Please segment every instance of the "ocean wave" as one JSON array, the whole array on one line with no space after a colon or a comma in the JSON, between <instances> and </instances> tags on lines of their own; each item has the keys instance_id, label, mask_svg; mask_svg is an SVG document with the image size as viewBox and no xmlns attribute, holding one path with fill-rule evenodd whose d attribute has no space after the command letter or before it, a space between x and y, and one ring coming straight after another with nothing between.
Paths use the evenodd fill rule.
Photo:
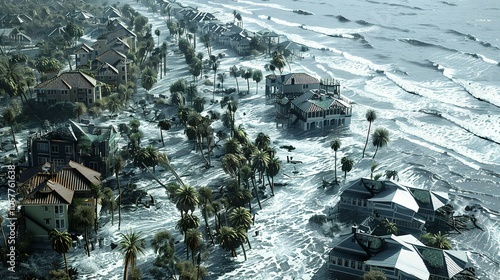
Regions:
<instances>
[{"instance_id":1,"label":"ocean wave","mask_svg":"<svg viewBox=\"0 0 500 280\"><path fill-rule=\"evenodd\" d=\"M420 47L431 47L454 52L458 52L457 50L440 45L435 45L437 44L430 43L416 39L410 38L407 38L403 39L397 39L397 41L408 43L408 44Z\"/></svg>"},{"instance_id":2,"label":"ocean wave","mask_svg":"<svg viewBox=\"0 0 500 280\"><path fill-rule=\"evenodd\" d=\"M364 20L356 20L356 23L364 26L370 26L375 25Z\"/></svg>"},{"instance_id":3,"label":"ocean wave","mask_svg":"<svg viewBox=\"0 0 500 280\"><path fill-rule=\"evenodd\" d=\"M500 65L500 62L489 58L481 54L475 53L463 53L467 55L468 55L477 59L480 59L485 62L491 64L496 65Z\"/></svg>"},{"instance_id":4,"label":"ocean wave","mask_svg":"<svg viewBox=\"0 0 500 280\"><path fill-rule=\"evenodd\" d=\"M384 2L380 2L371 0L367 0L367 2L375 4L386 5L390 6L401 7L409 9L418 10L423 10L422 8L414 6L410 6L401 4L390 3Z\"/></svg>"},{"instance_id":5,"label":"ocean wave","mask_svg":"<svg viewBox=\"0 0 500 280\"><path fill-rule=\"evenodd\" d=\"M445 1L441 1L439 2L449 6L458 6L456 4Z\"/></svg>"}]
</instances>

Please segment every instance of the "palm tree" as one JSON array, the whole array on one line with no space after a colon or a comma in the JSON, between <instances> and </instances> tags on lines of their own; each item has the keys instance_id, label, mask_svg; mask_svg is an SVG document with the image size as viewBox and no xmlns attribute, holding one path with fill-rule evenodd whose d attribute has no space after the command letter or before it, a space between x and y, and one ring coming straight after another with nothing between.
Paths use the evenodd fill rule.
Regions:
<instances>
[{"instance_id":1,"label":"palm tree","mask_svg":"<svg viewBox=\"0 0 500 280\"><path fill-rule=\"evenodd\" d=\"M204 221L205 221L205 227L208 234L211 239L213 245L214 241L212 231L210 227L208 222L208 218L214 214L214 208L212 204L213 202L213 193L210 187L203 186L198 189L198 197L200 206Z\"/></svg>"},{"instance_id":2,"label":"palm tree","mask_svg":"<svg viewBox=\"0 0 500 280\"><path fill-rule=\"evenodd\" d=\"M271 158L266 170L266 173L268 177L268 180L270 177L271 181L270 184L271 188L272 196L274 196L274 177L279 173L281 166L281 162L278 157L274 157L272 158Z\"/></svg>"},{"instance_id":3,"label":"palm tree","mask_svg":"<svg viewBox=\"0 0 500 280\"><path fill-rule=\"evenodd\" d=\"M155 34L158 38L157 37L158 41L158 45L159 45L159 41L161 32L160 29L156 29L154 32Z\"/></svg>"},{"instance_id":4,"label":"palm tree","mask_svg":"<svg viewBox=\"0 0 500 280\"><path fill-rule=\"evenodd\" d=\"M95 213L91 206L78 205L75 209L74 218L77 224L83 225L85 228L85 235L86 249L88 257L90 257L90 253L88 235L88 229L90 225L94 224L95 218Z\"/></svg>"},{"instance_id":5,"label":"palm tree","mask_svg":"<svg viewBox=\"0 0 500 280\"><path fill-rule=\"evenodd\" d=\"M425 245L436 248L448 250L452 248L451 243L447 237L448 235L446 234L442 235L440 231L437 234L427 233L422 236L422 240Z\"/></svg>"},{"instance_id":6,"label":"palm tree","mask_svg":"<svg viewBox=\"0 0 500 280\"><path fill-rule=\"evenodd\" d=\"M379 165L379 163L375 162L371 165L370 171L371 169L370 178L371 179L373 179L373 175L375 170Z\"/></svg>"},{"instance_id":7,"label":"palm tree","mask_svg":"<svg viewBox=\"0 0 500 280\"><path fill-rule=\"evenodd\" d=\"M143 71L141 79L142 85L142 87L147 91L149 91L157 81L157 74L152 68L148 67Z\"/></svg>"},{"instance_id":8,"label":"palm tree","mask_svg":"<svg viewBox=\"0 0 500 280\"><path fill-rule=\"evenodd\" d=\"M243 252L245 261L247 260L246 249L245 251L244 244L245 242L249 242L249 241L246 229L243 227L237 227L235 230L239 240L238 241L238 242L240 245Z\"/></svg>"},{"instance_id":9,"label":"palm tree","mask_svg":"<svg viewBox=\"0 0 500 280\"><path fill-rule=\"evenodd\" d=\"M237 257L236 249L240 244L240 239L238 235L238 234L234 228L226 226L223 226L219 229L218 242L223 249L230 252L232 257Z\"/></svg>"},{"instance_id":10,"label":"palm tree","mask_svg":"<svg viewBox=\"0 0 500 280\"><path fill-rule=\"evenodd\" d=\"M133 232L129 232L128 234L119 233L122 238L119 243L120 250L124 255L124 266L125 264L124 273L124 280L128 280L129 267L133 271L136 267L137 258L139 254L145 255L145 242L141 235L141 232L137 233Z\"/></svg>"},{"instance_id":11,"label":"palm tree","mask_svg":"<svg viewBox=\"0 0 500 280\"><path fill-rule=\"evenodd\" d=\"M191 248L191 252L192 262L194 266L195 256L195 251L201 246L202 242L202 236L200 231L196 229L192 228L187 230L185 243L190 250Z\"/></svg>"},{"instance_id":12,"label":"palm tree","mask_svg":"<svg viewBox=\"0 0 500 280\"><path fill-rule=\"evenodd\" d=\"M116 207L116 203L114 194L112 189L108 187L107 187L103 189L103 196L105 205L106 205L111 213L111 217L112 225L114 225L114 208Z\"/></svg>"},{"instance_id":13,"label":"palm tree","mask_svg":"<svg viewBox=\"0 0 500 280\"><path fill-rule=\"evenodd\" d=\"M258 86L259 82L261 82L263 78L263 74L261 70L259 69L255 70L254 69L252 76L253 81L257 82L256 83L256 94L258 94Z\"/></svg>"},{"instance_id":14,"label":"palm tree","mask_svg":"<svg viewBox=\"0 0 500 280\"><path fill-rule=\"evenodd\" d=\"M118 157L115 157L114 168L115 177L117 181L118 193L118 211L119 217L118 226L118 230L120 230L121 220L121 209L122 201L121 197L122 195L119 177L119 174L124 167L125 166L125 162L120 156L116 156Z\"/></svg>"},{"instance_id":15,"label":"palm tree","mask_svg":"<svg viewBox=\"0 0 500 280\"><path fill-rule=\"evenodd\" d=\"M367 135L365 145L363 151L363 156L364 158L366 148L368 143L370 132L371 126L372 124L376 119L377 118L376 111L372 109L368 109L365 115L366 120L369 122L369 126Z\"/></svg>"},{"instance_id":16,"label":"palm tree","mask_svg":"<svg viewBox=\"0 0 500 280\"><path fill-rule=\"evenodd\" d=\"M265 182L263 177L267 168L269 164L270 160L269 154L265 151L257 150L252 154L251 159L251 165L254 172L257 171L259 172L259 178L262 182L262 186L264 187L265 186ZM256 192L256 196L258 197L258 192Z\"/></svg>"},{"instance_id":17,"label":"palm tree","mask_svg":"<svg viewBox=\"0 0 500 280\"><path fill-rule=\"evenodd\" d=\"M385 128L376 128L372 135L372 142L373 144L376 148L376 150L372 158L374 159L377 153L378 149L387 145L390 140L389 137L389 131Z\"/></svg>"},{"instance_id":18,"label":"palm tree","mask_svg":"<svg viewBox=\"0 0 500 280\"><path fill-rule=\"evenodd\" d=\"M212 55L210 55L210 59L209 60L211 64L211 68L214 72L214 81L213 96L212 100L214 103L215 99L215 94L216 80L217 72L219 65L218 56Z\"/></svg>"},{"instance_id":19,"label":"palm tree","mask_svg":"<svg viewBox=\"0 0 500 280\"><path fill-rule=\"evenodd\" d=\"M234 77L236 82L237 88L237 92L239 95L239 90L238 77L242 76L241 75L241 72L239 68L235 65L229 69L230 76Z\"/></svg>"},{"instance_id":20,"label":"palm tree","mask_svg":"<svg viewBox=\"0 0 500 280\"><path fill-rule=\"evenodd\" d=\"M394 170L386 170L384 174L387 179L397 180L396 179L399 181L398 171Z\"/></svg>"},{"instance_id":21,"label":"palm tree","mask_svg":"<svg viewBox=\"0 0 500 280\"><path fill-rule=\"evenodd\" d=\"M338 139L334 139L331 143L331 149L333 149L335 153L335 166L334 171L335 177L334 182L337 183L337 152L340 147L341 147L341 143L340 139L336 138Z\"/></svg>"},{"instance_id":22,"label":"palm tree","mask_svg":"<svg viewBox=\"0 0 500 280\"><path fill-rule=\"evenodd\" d=\"M248 232L252 224L252 220L250 212L245 208L243 207L238 207L233 209L230 213L229 217L229 221L232 227L237 228L243 228L245 232ZM251 250L251 245L247 237L247 241L248 245Z\"/></svg>"},{"instance_id":23,"label":"palm tree","mask_svg":"<svg viewBox=\"0 0 500 280\"><path fill-rule=\"evenodd\" d=\"M396 223L392 222L391 222L386 218L384 218L381 222L381 223L384 227L385 228L387 233L397 235L398 233L398 229Z\"/></svg>"},{"instance_id":24,"label":"palm tree","mask_svg":"<svg viewBox=\"0 0 500 280\"><path fill-rule=\"evenodd\" d=\"M81 102L75 102L75 104L74 111L77 117L78 121L80 121L80 117L87 112L87 108L85 104Z\"/></svg>"},{"instance_id":25,"label":"palm tree","mask_svg":"<svg viewBox=\"0 0 500 280\"><path fill-rule=\"evenodd\" d=\"M221 83L221 87L223 90L224 86L224 82L226 77L226 73L224 72L220 73L217 74L217 80Z\"/></svg>"},{"instance_id":26,"label":"palm tree","mask_svg":"<svg viewBox=\"0 0 500 280\"><path fill-rule=\"evenodd\" d=\"M165 267L165 266L172 271L173 270L173 266L175 255L175 248L174 239L169 231L165 230L156 233L153 238L151 244L154 250L155 254L158 254L155 264L160 264L160 266Z\"/></svg>"},{"instance_id":27,"label":"palm tree","mask_svg":"<svg viewBox=\"0 0 500 280\"><path fill-rule=\"evenodd\" d=\"M184 241L187 245L187 241L186 236L189 229L195 229L199 227L199 219L196 215L192 214L186 214L181 217L181 219L177 222L176 227L176 229L180 231L184 236ZM189 251L186 247L186 258L190 257L189 256Z\"/></svg>"},{"instance_id":28,"label":"palm tree","mask_svg":"<svg viewBox=\"0 0 500 280\"><path fill-rule=\"evenodd\" d=\"M69 276L68 266L66 257L66 253L68 253L72 245L72 239L70 234L66 231L61 232L54 228L50 231L49 232L49 239L51 240L52 248L54 251L58 253L63 255L65 264L65 268L66 272Z\"/></svg>"},{"instance_id":29,"label":"palm tree","mask_svg":"<svg viewBox=\"0 0 500 280\"><path fill-rule=\"evenodd\" d=\"M163 135L162 131L165 130L170 130L172 126L172 121L169 119L162 119L164 120L160 120L157 126L159 127L160 131L161 139L163 147L165 146L164 141Z\"/></svg>"},{"instance_id":30,"label":"palm tree","mask_svg":"<svg viewBox=\"0 0 500 280\"><path fill-rule=\"evenodd\" d=\"M6 123L11 127L11 132L13 140L13 144L14 144L17 156L19 156L19 154L16 140L13 125L14 127L15 121L16 116L17 118L17 113L14 108L10 107L8 107L4 110L3 114L3 118Z\"/></svg>"},{"instance_id":31,"label":"palm tree","mask_svg":"<svg viewBox=\"0 0 500 280\"><path fill-rule=\"evenodd\" d=\"M271 143L270 137L262 132L260 132L257 136L254 143L257 148L261 150L267 150L267 149Z\"/></svg>"},{"instance_id":32,"label":"palm tree","mask_svg":"<svg viewBox=\"0 0 500 280\"><path fill-rule=\"evenodd\" d=\"M270 63L273 66L277 69L279 70L281 76L284 69L284 68L287 64L286 59L282 52L275 51L274 50L272 59Z\"/></svg>"},{"instance_id":33,"label":"palm tree","mask_svg":"<svg viewBox=\"0 0 500 280\"><path fill-rule=\"evenodd\" d=\"M181 216L185 215L183 214L188 214L189 211L193 212L198 204L199 202L197 192L195 188L191 186L186 185L182 185L176 192L175 198L176 204L177 209L181 212Z\"/></svg>"},{"instance_id":34,"label":"palm tree","mask_svg":"<svg viewBox=\"0 0 500 280\"><path fill-rule=\"evenodd\" d=\"M341 160L342 167L341 168L343 172L344 170L344 180L346 179L347 173L351 171L353 166L354 162L353 160L347 157L343 157Z\"/></svg>"},{"instance_id":35,"label":"palm tree","mask_svg":"<svg viewBox=\"0 0 500 280\"><path fill-rule=\"evenodd\" d=\"M247 82L247 94L251 93L250 92L249 87L249 81L251 77L252 79L253 74L253 70L249 68L245 69L243 69L241 70L242 74L241 75Z\"/></svg>"}]
</instances>

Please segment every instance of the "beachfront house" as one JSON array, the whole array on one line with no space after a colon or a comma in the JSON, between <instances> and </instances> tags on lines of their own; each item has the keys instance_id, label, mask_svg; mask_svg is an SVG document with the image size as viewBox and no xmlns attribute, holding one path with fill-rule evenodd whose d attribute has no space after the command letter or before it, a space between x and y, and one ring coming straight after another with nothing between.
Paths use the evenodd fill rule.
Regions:
<instances>
[{"instance_id":1,"label":"beachfront house","mask_svg":"<svg viewBox=\"0 0 500 280\"><path fill-rule=\"evenodd\" d=\"M417 233L422 233L427 222L432 223L439 223L447 220L442 216L438 210L446 205L449 201L447 193L426 190L408 186L400 183L389 180L382 181L365 178L359 178L350 184L342 193L338 207L341 212L342 210L363 215L372 216L379 220L386 218L391 222L396 224L400 232Z\"/></svg>"},{"instance_id":2,"label":"beachfront house","mask_svg":"<svg viewBox=\"0 0 500 280\"><path fill-rule=\"evenodd\" d=\"M320 90L309 90L291 101L291 107L289 110L289 124L294 125L296 124L304 130L310 130L320 128L346 126L350 124L352 115L352 107L349 100L342 96L327 92L322 89ZM279 104L281 106L287 104ZM283 99L278 102L283 102Z\"/></svg>"},{"instance_id":3,"label":"beachfront house","mask_svg":"<svg viewBox=\"0 0 500 280\"><path fill-rule=\"evenodd\" d=\"M28 45L32 43L32 42L31 38L16 28L1 28L0 31L0 40L2 41L2 45Z\"/></svg>"},{"instance_id":4,"label":"beachfront house","mask_svg":"<svg viewBox=\"0 0 500 280\"><path fill-rule=\"evenodd\" d=\"M113 126L97 126L90 124L79 124L72 121L65 125L48 131L36 133L28 138L27 146L28 156L28 162L31 167L38 166L48 162L57 168L66 165L70 161L78 162L100 173L105 177L112 175L114 170L113 166L114 160L118 147L119 131Z\"/></svg>"},{"instance_id":5,"label":"beachfront house","mask_svg":"<svg viewBox=\"0 0 500 280\"><path fill-rule=\"evenodd\" d=\"M42 165L23 171L18 182L18 188L20 195L19 201L20 209L20 230L32 233L37 240L47 241L48 236L48 232L54 228L60 231L68 230L71 227L69 217L70 213L70 205L78 201L78 204L89 206L95 209L97 203L98 212L100 207L97 201L93 196L92 191L93 186L101 184L100 173L73 161L69 161L67 164L61 167L56 167L48 162Z\"/></svg>"},{"instance_id":6,"label":"beachfront house","mask_svg":"<svg viewBox=\"0 0 500 280\"><path fill-rule=\"evenodd\" d=\"M103 84L92 77L79 71L68 71L60 74L39 84L34 87L37 102L38 102L50 105L59 102L82 102L88 106L94 103L98 100L102 98L101 93L101 88Z\"/></svg>"},{"instance_id":7,"label":"beachfront house","mask_svg":"<svg viewBox=\"0 0 500 280\"><path fill-rule=\"evenodd\" d=\"M376 236L362 231L356 226L352 226L352 233L339 242L329 253L328 268L340 279L359 279L366 272L372 270L382 271L389 280L397 280L403 279L412 280L420 280L437 279L441 280L452 279L473 279L464 277L476 275L468 259L467 253L463 251L445 250L427 247L412 235L402 235L398 236L392 235Z\"/></svg>"}]
</instances>

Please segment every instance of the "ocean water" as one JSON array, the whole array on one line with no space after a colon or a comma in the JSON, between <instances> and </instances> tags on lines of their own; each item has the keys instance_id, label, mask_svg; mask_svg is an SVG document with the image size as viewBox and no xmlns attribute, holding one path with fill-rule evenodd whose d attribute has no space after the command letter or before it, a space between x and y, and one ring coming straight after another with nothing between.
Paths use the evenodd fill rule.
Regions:
<instances>
[{"instance_id":1,"label":"ocean water","mask_svg":"<svg viewBox=\"0 0 500 280\"><path fill-rule=\"evenodd\" d=\"M248 261L243 261L241 250L236 260L220 249L212 248L211 257L203 263L208 269L210 279L334 279L326 270L328 253L350 226L333 222L321 228L310 225L308 221L313 214L323 214L338 202L340 193L350 180L369 175L374 160L380 164L375 173L382 173L386 170L397 170L401 181L420 188L449 192L457 214L474 214L484 231L473 230L449 236L455 249L467 251L480 279L498 279L500 255L500 65L500 2L492 0L477 1L465 0L432 1L428 0L401 1L393 0L377 1L275 0L269 1L188 0L179 2L214 14L224 22L233 22L233 10L242 14L244 28L254 31L268 28L310 48L301 59L294 59L284 72L305 72L320 78L335 78L341 82L343 94L354 102L352 124L347 128L306 132L276 128L273 117L273 107L267 104L262 89L257 95L255 83L250 82L250 95L240 98L236 124L243 124L250 138L255 138L260 131L270 136L282 162L281 174L274 180L288 185L276 188L276 195L264 201L262 210L256 211L255 227L249 232L252 250L247 250ZM206 170L200 155L191 150L191 144L186 141L182 128L176 127L165 133L166 148L158 144L159 134L156 124L143 121L141 127L147 138L142 142L154 144L160 151L168 154L173 166L187 183L194 186L213 186L226 176L213 160L216 167ZM178 214L163 190L149 175L145 173L135 179L137 184L151 193L164 207L123 212L122 231L139 230L148 238L162 228L176 233L177 240L182 241L182 236L174 230ZM79 249L68 256L69 263L79 267L84 279L120 279L123 268L121 255L107 248L97 250L87 259ZM379 150L375 160L370 159L375 149L369 144L365 158L361 157L368 126L364 116L367 109L375 109L378 117L371 128L386 127L391 133L389 146ZM337 157L349 156L355 160L354 168L338 188L325 190L320 187L323 178L329 181L333 179L334 155L329 143L337 137L343 142ZM150 92L154 95L168 94L168 86L180 77L190 78L184 60L170 52L168 60L169 74L158 82ZM229 55L221 60L221 71L235 65L262 69L270 58L242 59L215 45L214 52L226 51ZM149 23L162 30L161 40L168 40L165 19L134 2L126 1L149 19ZM99 233L108 245L119 238L116 228L108 224ZM113 119L100 119L106 124L119 124L142 115L126 112ZM155 255L149 247L146 256L138 258L139 266L145 275ZM157 176L163 182L173 181L171 174L159 170ZM465 206L479 204L482 208L473 213L465 211ZM280 148L283 144L297 147L291 153ZM288 164L285 159L291 156L302 164ZM221 110L219 105L207 104L206 110ZM292 10L305 10L313 15L299 15ZM233 78L228 78L224 85L233 86ZM246 82L240 79L240 87L246 89ZM205 51L200 43L196 51ZM341 231L331 231L336 226Z\"/></svg>"}]
</instances>

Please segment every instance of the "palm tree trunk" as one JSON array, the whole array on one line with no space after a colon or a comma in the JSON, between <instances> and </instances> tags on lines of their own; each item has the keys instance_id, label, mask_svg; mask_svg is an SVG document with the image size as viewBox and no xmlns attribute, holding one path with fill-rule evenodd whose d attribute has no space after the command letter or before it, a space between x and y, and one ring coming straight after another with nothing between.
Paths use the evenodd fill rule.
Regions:
<instances>
[{"instance_id":1,"label":"palm tree trunk","mask_svg":"<svg viewBox=\"0 0 500 280\"><path fill-rule=\"evenodd\" d=\"M243 243L241 245L242 250L244 254L244 258L246 262L247 259L246 251L243 244Z\"/></svg>"},{"instance_id":2,"label":"palm tree trunk","mask_svg":"<svg viewBox=\"0 0 500 280\"><path fill-rule=\"evenodd\" d=\"M128 272L129 264L128 259L125 264L124 273L124 278L122 279L127 280L128 278Z\"/></svg>"},{"instance_id":3,"label":"palm tree trunk","mask_svg":"<svg viewBox=\"0 0 500 280\"><path fill-rule=\"evenodd\" d=\"M13 139L14 144L16 151L17 156L19 156L18 148L17 145L15 135L13 126L11 124L11 131Z\"/></svg>"},{"instance_id":4,"label":"palm tree trunk","mask_svg":"<svg viewBox=\"0 0 500 280\"><path fill-rule=\"evenodd\" d=\"M335 166L334 173L335 177L334 181L336 184L337 180L337 153L335 150Z\"/></svg>"},{"instance_id":5,"label":"palm tree trunk","mask_svg":"<svg viewBox=\"0 0 500 280\"><path fill-rule=\"evenodd\" d=\"M364 157L366 148L368 143L370 132L372 122L369 122L369 127L366 139L365 145L363 151L362 157Z\"/></svg>"},{"instance_id":6,"label":"palm tree trunk","mask_svg":"<svg viewBox=\"0 0 500 280\"><path fill-rule=\"evenodd\" d=\"M373 159L374 159L378 151L379 146L376 146L376 150L372 158Z\"/></svg>"},{"instance_id":7,"label":"palm tree trunk","mask_svg":"<svg viewBox=\"0 0 500 280\"><path fill-rule=\"evenodd\" d=\"M86 248L88 257L90 257L90 251L88 237L88 224L86 224Z\"/></svg>"},{"instance_id":8,"label":"palm tree trunk","mask_svg":"<svg viewBox=\"0 0 500 280\"><path fill-rule=\"evenodd\" d=\"M258 203L259 207L259 209L263 209L262 208L259 196L258 191L256 187L256 185L254 175L253 175L251 179L253 187L253 189L255 193Z\"/></svg>"},{"instance_id":9,"label":"palm tree trunk","mask_svg":"<svg viewBox=\"0 0 500 280\"><path fill-rule=\"evenodd\" d=\"M162 129L160 129L161 140L162 142L163 147L165 147L164 140L162 132Z\"/></svg>"},{"instance_id":10,"label":"palm tree trunk","mask_svg":"<svg viewBox=\"0 0 500 280\"><path fill-rule=\"evenodd\" d=\"M113 206L114 200L111 205L111 215L112 225L114 225L114 207Z\"/></svg>"},{"instance_id":11,"label":"palm tree trunk","mask_svg":"<svg viewBox=\"0 0 500 280\"><path fill-rule=\"evenodd\" d=\"M274 189L271 182L270 177L269 175L266 175L268 181L268 185L269 184L272 196L274 196Z\"/></svg>"},{"instance_id":12,"label":"palm tree trunk","mask_svg":"<svg viewBox=\"0 0 500 280\"><path fill-rule=\"evenodd\" d=\"M195 261L194 256L195 256L194 251L194 249L191 250L191 255L193 267L195 265Z\"/></svg>"},{"instance_id":13,"label":"palm tree trunk","mask_svg":"<svg viewBox=\"0 0 500 280\"><path fill-rule=\"evenodd\" d=\"M120 230L121 220L121 203L122 205L121 196L121 188L119 179L118 174L119 173L115 172L115 177L116 175L118 189L119 193L118 200L118 211L119 217L118 226L118 230Z\"/></svg>"},{"instance_id":14,"label":"palm tree trunk","mask_svg":"<svg viewBox=\"0 0 500 280\"><path fill-rule=\"evenodd\" d=\"M69 274L67 261L65 252L64 254L63 252L63 256L65 264L66 274L69 276L67 277L71 276Z\"/></svg>"},{"instance_id":15,"label":"palm tree trunk","mask_svg":"<svg viewBox=\"0 0 500 280\"><path fill-rule=\"evenodd\" d=\"M208 222L208 216L206 211L207 210L203 211L203 216L205 223L207 232L211 240L212 244L216 244L214 242L214 240L211 229ZM204 207L206 210L206 203Z\"/></svg>"}]
</instances>

